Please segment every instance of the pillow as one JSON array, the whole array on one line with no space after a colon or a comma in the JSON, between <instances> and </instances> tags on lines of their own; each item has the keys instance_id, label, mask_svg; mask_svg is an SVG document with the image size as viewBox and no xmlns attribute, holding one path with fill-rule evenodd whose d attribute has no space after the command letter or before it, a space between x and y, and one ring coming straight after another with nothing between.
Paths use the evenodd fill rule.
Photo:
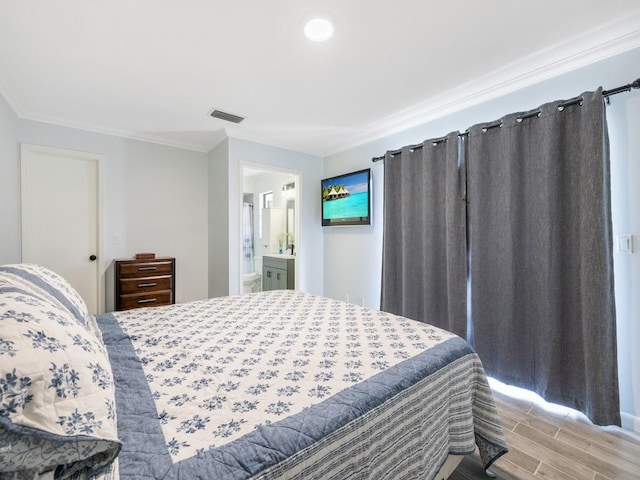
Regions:
<instances>
[{"instance_id":1,"label":"pillow","mask_svg":"<svg viewBox=\"0 0 640 480\"><path fill-rule=\"evenodd\" d=\"M33 264L14 264L8 265L0 266L0 279L5 278L12 284L27 289L36 295L41 296L45 299L61 308L65 309L76 318L79 323L86 325L90 316L88 310L84 301L75 289L70 285L68 281L58 274L42 266Z\"/></svg>"},{"instance_id":2,"label":"pillow","mask_svg":"<svg viewBox=\"0 0 640 480\"><path fill-rule=\"evenodd\" d=\"M20 268L7 276L5 267L1 267L0 278L0 472L3 479L33 478L37 474L55 472L56 478L64 478L81 470L90 475L100 472L112 462L119 452L121 445L117 437L113 377L104 346L69 309L38 294L22 282L12 283L10 277L14 274L21 278L21 273L30 270ZM49 279L61 286L55 277Z\"/></svg>"}]
</instances>

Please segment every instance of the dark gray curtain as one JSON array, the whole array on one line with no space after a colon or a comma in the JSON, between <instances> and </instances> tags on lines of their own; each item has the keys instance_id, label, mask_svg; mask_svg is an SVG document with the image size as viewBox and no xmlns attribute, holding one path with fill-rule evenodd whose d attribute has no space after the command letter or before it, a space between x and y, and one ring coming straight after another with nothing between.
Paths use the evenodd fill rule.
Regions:
<instances>
[{"instance_id":1,"label":"dark gray curtain","mask_svg":"<svg viewBox=\"0 0 640 480\"><path fill-rule=\"evenodd\" d=\"M596 425L620 424L616 351L616 333L614 300L608 142L602 94L598 91L583 94L581 103L561 107L558 101L540 107L540 115L518 120L523 115L513 114L502 118L502 128L476 124L469 132L467 148L470 249L471 309L475 347L489 375L507 383L538 392L544 399L582 410Z\"/></svg>"},{"instance_id":2,"label":"dark gray curtain","mask_svg":"<svg viewBox=\"0 0 640 480\"><path fill-rule=\"evenodd\" d=\"M460 168L458 158L458 133L454 132L439 141L426 140L421 148L412 149L405 147L399 155L386 154L384 168L384 214L381 309L450 330L464 338L466 334L466 252L464 186L464 170Z\"/></svg>"}]
</instances>

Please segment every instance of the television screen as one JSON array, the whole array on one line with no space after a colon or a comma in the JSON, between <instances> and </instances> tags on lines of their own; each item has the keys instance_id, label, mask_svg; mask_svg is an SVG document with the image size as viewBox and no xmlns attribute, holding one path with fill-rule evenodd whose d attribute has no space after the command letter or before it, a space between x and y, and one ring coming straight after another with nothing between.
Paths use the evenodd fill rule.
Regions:
<instances>
[{"instance_id":1,"label":"television screen","mask_svg":"<svg viewBox=\"0 0 640 480\"><path fill-rule=\"evenodd\" d=\"M371 169L363 170L321 180L322 194L322 226L371 225Z\"/></svg>"}]
</instances>

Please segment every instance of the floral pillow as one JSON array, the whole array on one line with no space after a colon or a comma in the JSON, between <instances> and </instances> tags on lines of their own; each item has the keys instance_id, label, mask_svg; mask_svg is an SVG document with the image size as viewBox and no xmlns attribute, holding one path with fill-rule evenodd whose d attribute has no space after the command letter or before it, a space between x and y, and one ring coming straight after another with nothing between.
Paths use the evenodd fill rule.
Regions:
<instances>
[{"instance_id":1,"label":"floral pillow","mask_svg":"<svg viewBox=\"0 0 640 480\"><path fill-rule=\"evenodd\" d=\"M56 478L64 478L81 470L88 474L94 474L107 467L116 458L121 446L117 436L113 379L106 352L99 339L88 330L69 309L38 295L21 283L12 283L0 266L0 472L3 479L33 478L37 474L55 472Z\"/></svg>"},{"instance_id":2,"label":"floral pillow","mask_svg":"<svg viewBox=\"0 0 640 480\"><path fill-rule=\"evenodd\" d=\"M85 302L75 289L70 285L68 281L58 274L42 266L33 264L14 264L8 265L0 266L0 282L4 279L16 286L20 286L45 299L61 308L65 309L76 318L79 323L86 325L88 317L90 318Z\"/></svg>"}]
</instances>

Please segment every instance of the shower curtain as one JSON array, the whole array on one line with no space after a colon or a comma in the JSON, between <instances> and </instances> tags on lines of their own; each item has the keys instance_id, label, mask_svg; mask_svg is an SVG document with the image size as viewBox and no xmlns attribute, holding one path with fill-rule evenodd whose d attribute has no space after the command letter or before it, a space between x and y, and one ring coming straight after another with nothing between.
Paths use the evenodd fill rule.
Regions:
<instances>
[{"instance_id":1,"label":"shower curtain","mask_svg":"<svg viewBox=\"0 0 640 480\"><path fill-rule=\"evenodd\" d=\"M253 216L253 205L249 203L243 203L243 243L242 247L243 251L243 274L255 273L254 256L254 239Z\"/></svg>"}]
</instances>

